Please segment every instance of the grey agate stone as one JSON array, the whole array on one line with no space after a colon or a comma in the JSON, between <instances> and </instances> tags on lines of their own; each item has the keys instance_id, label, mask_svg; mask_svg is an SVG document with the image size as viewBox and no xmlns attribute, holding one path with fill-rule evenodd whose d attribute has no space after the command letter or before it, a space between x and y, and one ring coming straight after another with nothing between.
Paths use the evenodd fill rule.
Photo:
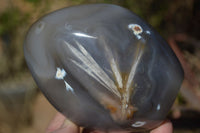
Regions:
<instances>
[{"instance_id":1,"label":"grey agate stone","mask_svg":"<svg viewBox=\"0 0 200 133\"><path fill-rule=\"evenodd\" d=\"M51 13L39 19L30 29L25 40L24 49L25 58L29 68L38 86L55 108L76 124L80 126L96 129L107 130L128 130L134 132L149 130L156 127L164 120L172 105L176 97L183 78L183 71L179 62L172 50L156 31L155 31L145 22L129 10L123 8L115 5L103 4L91 4L71 7L62 9Z\"/></svg>"}]
</instances>

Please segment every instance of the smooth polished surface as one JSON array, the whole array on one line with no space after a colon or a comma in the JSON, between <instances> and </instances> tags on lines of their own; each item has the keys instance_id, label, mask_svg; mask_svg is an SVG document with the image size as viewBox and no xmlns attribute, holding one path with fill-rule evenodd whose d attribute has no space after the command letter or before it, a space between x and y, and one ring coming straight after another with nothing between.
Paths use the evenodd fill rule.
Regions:
<instances>
[{"instance_id":1,"label":"smooth polished surface","mask_svg":"<svg viewBox=\"0 0 200 133\"><path fill-rule=\"evenodd\" d=\"M59 10L49 14L39 19L30 29L27 35L24 46L24 53L29 68L37 84L49 101L61 112L68 118L80 126L99 129L112 130L145 131L156 127L164 120L172 105L176 97L183 78L183 72L179 62L171 49L161 37L151 27L132 12L119 6L104 4L86 5L76 6Z\"/></svg>"}]
</instances>

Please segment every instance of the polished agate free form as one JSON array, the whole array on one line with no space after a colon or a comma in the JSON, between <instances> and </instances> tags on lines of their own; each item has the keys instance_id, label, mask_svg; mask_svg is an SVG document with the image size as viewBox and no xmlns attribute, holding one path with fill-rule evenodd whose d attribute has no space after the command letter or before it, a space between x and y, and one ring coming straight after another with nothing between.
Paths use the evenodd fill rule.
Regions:
<instances>
[{"instance_id":1,"label":"polished agate free form","mask_svg":"<svg viewBox=\"0 0 200 133\"><path fill-rule=\"evenodd\" d=\"M92 4L90 5L82 5L61 9L46 15L33 24L27 34L24 44L24 54L29 68L38 86L53 106L73 122L79 126L96 129L105 130L126 130L136 132L149 130L160 125L168 113L176 97L183 78L183 71L177 58L169 46L155 30L143 20L132 12L124 8L115 5L103 4Z\"/></svg>"}]
</instances>

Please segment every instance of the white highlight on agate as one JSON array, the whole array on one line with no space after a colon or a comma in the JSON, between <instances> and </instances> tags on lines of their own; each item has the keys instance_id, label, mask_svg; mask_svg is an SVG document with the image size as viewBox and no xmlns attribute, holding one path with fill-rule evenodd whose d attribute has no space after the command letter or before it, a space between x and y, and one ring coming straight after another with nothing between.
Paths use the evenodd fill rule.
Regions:
<instances>
[{"instance_id":1,"label":"white highlight on agate","mask_svg":"<svg viewBox=\"0 0 200 133\"><path fill-rule=\"evenodd\" d=\"M159 103L157 106L157 110L160 110L161 107Z\"/></svg>"},{"instance_id":2,"label":"white highlight on agate","mask_svg":"<svg viewBox=\"0 0 200 133\"><path fill-rule=\"evenodd\" d=\"M74 92L73 88L65 81L64 78L67 74L65 70L58 67L57 66L57 70L56 73L55 78L59 80L64 80L65 86L66 90L69 91Z\"/></svg>"},{"instance_id":3,"label":"white highlight on agate","mask_svg":"<svg viewBox=\"0 0 200 133\"><path fill-rule=\"evenodd\" d=\"M150 36L151 32L147 30L146 33L147 34L149 34Z\"/></svg>"},{"instance_id":4,"label":"white highlight on agate","mask_svg":"<svg viewBox=\"0 0 200 133\"><path fill-rule=\"evenodd\" d=\"M138 121L134 123L133 122L132 127L140 127L145 125L146 123L147 122Z\"/></svg>"},{"instance_id":5,"label":"white highlight on agate","mask_svg":"<svg viewBox=\"0 0 200 133\"><path fill-rule=\"evenodd\" d=\"M96 39L97 37L92 36L82 33L76 32L78 33L72 33L75 35L79 37L91 38Z\"/></svg>"},{"instance_id":6,"label":"white highlight on agate","mask_svg":"<svg viewBox=\"0 0 200 133\"><path fill-rule=\"evenodd\" d=\"M111 92L113 93L120 98L121 98L121 96L117 88L117 87L114 82L105 72L98 64L94 59L88 52L79 42L75 41L78 47L78 49L68 43L69 42L64 41L64 43L71 51L81 62L81 63L78 62L72 59L70 60L81 69L86 72L86 73L92 77L105 87Z\"/></svg>"}]
</instances>

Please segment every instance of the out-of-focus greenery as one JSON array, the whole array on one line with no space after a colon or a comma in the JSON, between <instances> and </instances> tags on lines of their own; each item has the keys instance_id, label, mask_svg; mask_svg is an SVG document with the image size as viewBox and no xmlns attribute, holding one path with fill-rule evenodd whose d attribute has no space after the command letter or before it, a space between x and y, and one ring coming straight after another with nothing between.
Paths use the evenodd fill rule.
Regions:
<instances>
[{"instance_id":1,"label":"out-of-focus greenery","mask_svg":"<svg viewBox=\"0 0 200 133\"><path fill-rule=\"evenodd\" d=\"M20 13L18 9L16 8L11 8L7 10L1 14L0 19L0 34L1 36L8 33L13 32L14 29L22 22L23 22L22 17L21 18Z\"/></svg>"},{"instance_id":2,"label":"out-of-focus greenery","mask_svg":"<svg viewBox=\"0 0 200 133\"><path fill-rule=\"evenodd\" d=\"M40 3L42 1L40 0L24 0L25 2L29 2L35 4L36 5Z\"/></svg>"},{"instance_id":3,"label":"out-of-focus greenery","mask_svg":"<svg viewBox=\"0 0 200 133\"><path fill-rule=\"evenodd\" d=\"M186 101L184 97L179 93L177 97L176 101L178 105L186 105L187 102Z\"/></svg>"},{"instance_id":4,"label":"out-of-focus greenery","mask_svg":"<svg viewBox=\"0 0 200 133\"><path fill-rule=\"evenodd\" d=\"M23 63L24 62L23 59L22 45L20 44L22 40L18 40L23 38L20 30L28 21L28 14L24 13L22 13L18 8L12 7L14 8L9 8L0 14L0 38L1 42L0 47L1 45L0 54L0 78L7 78L13 75L9 75L12 73L18 72L22 70L24 66Z\"/></svg>"}]
</instances>

